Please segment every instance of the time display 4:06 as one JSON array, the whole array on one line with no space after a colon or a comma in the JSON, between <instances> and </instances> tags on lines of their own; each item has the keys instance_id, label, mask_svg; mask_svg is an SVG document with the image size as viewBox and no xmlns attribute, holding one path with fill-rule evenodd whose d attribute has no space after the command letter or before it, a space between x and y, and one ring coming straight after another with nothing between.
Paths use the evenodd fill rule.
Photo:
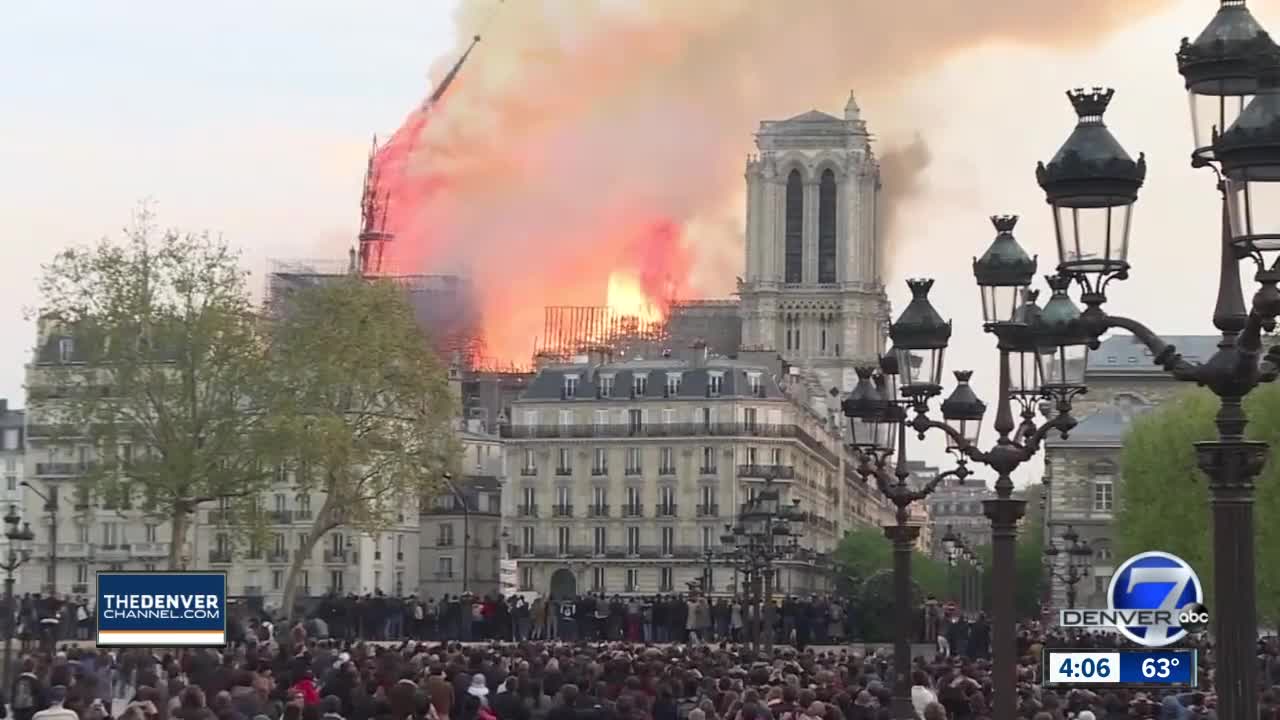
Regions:
<instances>
[{"instance_id":1,"label":"time display 4:06","mask_svg":"<svg viewBox=\"0 0 1280 720\"><path fill-rule=\"evenodd\" d=\"M1067 652L1053 651L1048 654L1049 668L1049 683L1119 683L1120 654L1116 652Z\"/></svg>"}]
</instances>

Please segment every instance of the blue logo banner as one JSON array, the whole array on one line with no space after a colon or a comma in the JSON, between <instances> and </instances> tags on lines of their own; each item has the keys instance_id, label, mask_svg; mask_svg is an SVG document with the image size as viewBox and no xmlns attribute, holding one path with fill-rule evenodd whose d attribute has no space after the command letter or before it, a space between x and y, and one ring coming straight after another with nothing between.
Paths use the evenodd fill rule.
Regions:
<instances>
[{"instance_id":1,"label":"blue logo banner","mask_svg":"<svg viewBox=\"0 0 1280 720\"><path fill-rule=\"evenodd\" d=\"M100 572L97 577L97 645L104 647L129 646L222 646L226 644L226 573L164 572Z\"/></svg>"}]
</instances>

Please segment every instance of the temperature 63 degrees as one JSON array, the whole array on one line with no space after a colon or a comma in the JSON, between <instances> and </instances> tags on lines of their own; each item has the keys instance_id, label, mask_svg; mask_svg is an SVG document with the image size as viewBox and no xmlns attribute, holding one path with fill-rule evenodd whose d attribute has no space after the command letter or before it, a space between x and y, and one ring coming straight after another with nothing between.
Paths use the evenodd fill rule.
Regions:
<instances>
[{"instance_id":1,"label":"temperature 63 degrees","mask_svg":"<svg viewBox=\"0 0 1280 720\"><path fill-rule=\"evenodd\" d=\"M1127 684L1195 686L1196 677L1196 658L1194 650L1154 650L1148 651L1122 653L1119 670L1120 682Z\"/></svg>"}]
</instances>

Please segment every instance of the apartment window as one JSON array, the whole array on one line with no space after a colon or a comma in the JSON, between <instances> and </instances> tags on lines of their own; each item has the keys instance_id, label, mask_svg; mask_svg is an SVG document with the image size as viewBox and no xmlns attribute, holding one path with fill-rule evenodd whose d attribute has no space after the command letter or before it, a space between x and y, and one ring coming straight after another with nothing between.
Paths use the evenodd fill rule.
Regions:
<instances>
[{"instance_id":1,"label":"apartment window","mask_svg":"<svg viewBox=\"0 0 1280 720\"><path fill-rule=\"evenodd\" d=\"M606 475L608 471L608 456L606 448L594 448L592 473L595 475Z\"/></svg>"},{"instance_id":2,"label":"apartment window","mask_svg":"<svg viewBox=\"0 0 1280 720\"><path fill-rule=\"evenodd\" d=\"M525 421L525 425L531 426L535 426L539 424L539 411L529 410L524 412Z\"/></svg>"},{"instance_id":3,"label":"apartment window","mask_svg":"<svg viewBox=\"0 0 1280 720\"><path fill-rule=\"evenodd\" d=\"M144 527L144 535L145 541L150 543L157 542L158 528L156 524L146 524Z\"/></svg>"},{"instance_id":4,"label":"apartment window","mask_svg":"<svg viewBox=\"0 0 1280 720\"><path fill-rule=\"evenodd\" d=\"M701 470L705 473L715 473L717 470L717 453L714 447L707 446L702 448L702 461Z\"/></svg>"},{"instance_id":5,"label":"apartment window","mask_svg":"<svg viewBox=\"0 0 1280 720\"><path fill-rule=\"evenodd\" d=\"M701 420L704 429L709 430L712 428L714 421L714 412L712 407L703 407L700 412Z\"/></svg>"},{"instance_id":6,"label":"apartment window","mask_svg":"<svg viewBox=\"0 0 1280 720\"><path fill-rule=\"evenodd\" d=\"M674 553L675 537L674 528L670 527L661 527L660 532L661 553L664 555L670 555Z\"/></svg>"},{"instance_id":7,"label":"apartment window","mask_svg":"<svg viewBox=\"0 0 1280 720\"><path fill-rule=\"evenodd\" d=\"M532 487L524 487L522 490L522 504L517 513L524 516L536 516L536 490Z\"/></svg>"},{"instance_id":8,"label":"apartment window","mask_svg":"<svg viewBox=\"0 0 1280 720\"><path fill-rule=\"evenodd\" d=\"M335 593L341 593L343 590L343 583L344 575L343 571L335 570L330 572L330 581L329 586L331 591Z\"/></svg>"},{"instance_id":9,"label":"apartment window","mask_svg":"<svg viewBox=\"0 0 1280 720\"><path fill-rule=\"evenodd\" d=\"M609 415L610 414L608 410L596 410L594 414L595 420L595 426L598 428L605 428L610 424Z\"/></svg>"},{"instance_id":10,"label":"apartment window","mask_svg":"<svg viewBox=\"0 0 1280 720\"><path fill-rule=\"evenodd\" d=\"M307 493L299 493L295 499L297 503L299 513L302 513L309 517L311 513L311 496Z\"/></svg>"},{"instance_id":11,"label":"apartment window","mask_svg":"<svg viewBox=\"0 0 1280 720\"><path fill-rule=\"evenodd\" d=\"M640 514L641 508L641 497L640 488L631 486L625 488L625 498L624 515L636 516Z\"/></svg>"},{"instance_id":12,"label":"apartment window","mask_svg":"<svg viewBox=\"0 0 1280 720\"><path fill-rule=\"evenodd\" d=\"M607 494L607 488L603 487L594 487L592 490L592 506L596 508L602 508L608 505Z\"/></svg>"},{"instance_id":13,"label":"apartment window","mask_svg":"<svg viewBox=\"0 0 1280 720\"><path fill-rule=\"evenodd\" d=\"M286 541L283 533L274 533L272 537L273 545L272 544L274 554L284 554L286 551Z\"/></svg>"},{"instance_id":14,"label":"apartment window","mask_svg":"<svg viewBox=\"0 0 1280 720\"><path fill-rule=\"evenodd\" d=\"M670 447L664 447L660 449L660 457L659 470L660 474L675 474L674 449Z\"/></svg>"},{"instance_id":15,"label":"apartment window","mask_svg":"<svg viewBox=\"0 0 1280 720\"><path fill-rule=\"evenodd\" d=\"M637 475L642 474L641 449L636 447L630 447L626 449L626 474L631 475Z\"/></svg>"},{"instance_id":16,"label":"apartment window","mask_svg":"<svg viewBox=\"0 0 1280 720\"><path fill-rule=\"evenodd\" d=\"M402 597L404 593L404 571L396 571L394 577L394 585L395 583L394 591L397 597Z\"/></svg>"},{"instance_id":17,"label":"apartment window","mask_svg":"<svg viewBox=\"0 0 1280 720\"><path fill-rule=\"evenodd\" d=\"M232 546L229 535L226 533L220 532L215 535L215 548L218 553L229 553Z\"/></svg>"},{"instance_id":18,"label":"apartment window","mask_svg":"<svg viewBox=\"0 0 1280 720\"><path fill-rule=\"evenodd\" d=\"M452 546L454 543L454 529L452 523L442 523L439 527L438 540L437 544L440 546Z\"/></svg>"},{"instance_id":19,"label":"apartment window","mask_svg":"<svg viewBox=\"0 0 1280 720\"><path fill-rule=\"evenodd\" d=\"M571 399L576 397L578 384L578 377L575 375L566 375L564 378L564 397L567 399Z\"/></svg>"},{"instance_id":20,"label":"apartment window","mask_svg":"<svg viewBox=\"0 0 1280 720\"><path fill-rule=\"evenodd\" d=\"M1113 495L1114 487L1111 478L1095 478L1093 482L1094 490L1094 510L1098 512L1111 512L1113 508Z\"/></svg>"},{"instance_id":21,"label":"apartment window","mask_svg":"<svg viewBox=\"0 0 1280 720\"><path fill-rule=\"evenodd\" d=\"M592 590L598 592L605 590L605 568L597 566L593 568L592 577Z\"/></svg>"},{"instance_id":22,"label":"apartment window","mask_svg":"<svg viewBox=\"0 0 1280 720\"><path fill-rule=\"evenodd\" d=\"M76 567L76 584L87 584L89 579L89 569L87 564L78 564Z\"/></svg>"},{"instance_id":23,"label":"apartment window","mask_svg":"<svg viewBox=\"0 0 1280 720\"><path fill-rule=\"evenodd\" d=\"M706 516L718 515L717 498L717 488L709 485L700 488L700 501L699 514Z\"/></svg>"},{"instance_id":24,"label":"apartment window","mask_svg":"<svg viewBox=\"0 0 1280 720\"><path fill-rule=\"evenodd\" d=\"M753 396L757 396L761 395L762 389L762 376L758 373L748 373L747 378L751 393Z\"/></svg>"},{"instance_id":25,"label":"apartment window","mask_svg":"<svg viewBox=\"0 0 1280 720\"><path fill-rule=\"evenodd\" d=\"M404 540L405 536L402 534L397 534L396 537L395 544L397 560L403 560L404 546ZM468 538L464 538L465 541Z\"/></svg>"},{"instance_id":26,"label":"apartment window","mask_svg":"<svg viewBox=\"0 0 1280 720\"><path fill-rule=\"evenodd\" d=\"M452 578L453 574L453 557L438 557L438 570L437 574L441 577L446 578Z\"/></svg>"},{"instance_id":27,"label":"apartment window","mask_svg":"<svg viewBox=\"0 0 1280 720\"><path fill-rule=\"evenodd\" d=\"M533 450L526 448L523 453L523 458L522 471L526 474L536 474L536 467L535 454Z\"/></svg>"},{"instance_id":28,"label":"apartment window","mask_svg":"<svg viewBox=\"0 0 1280 720\"><path fill-rule=\"evenodd\" d=\"M682 375L679 373L668 373L666 377L666 394L669 396L678 396L681 388Z\"/></svg>"},{"instance_id":29,"label":"apartment window","mask_svg":"<svg viewBox=\"0 0 1280 720\"><path fill-rule=\"evenodd\" d=\"M714 397L718 396L721 394L723 386L723 373L711 373L708 377L708 390L710 395Z\"/></svg>"},{"instance_id":30,"label":"apartment window","mask_svg":"<svg viewBox=\"0 0 1280 720\"><path fill-rule=\"evenodd\" d=\"M633 386L634 394L638 397L646 396L647 388L647 375L638 374L633 377Z\"/></svg>"},{"instance_id":31,"label":"apartment window","mask_svg":"<svg viewBox=\"0 0 1280 720\"><path fill-rule=\"evenodd\" d=\"M673 589L673 569L670 567L662 567L659 571L659 590L663 592L671 592Z\"/></svg>"},{"instance_id":32,"label":"apartment window","mask_svg":"<svg viewBox=\"0 0 1280 720\"><path fill-rule=\"evenodd\" d=\"M567 527L557 527L557 545L558 553L563 554L568 554L570 547L570 529Z\"/></svg>"},{"instance_id":33,"label":"apartment window","mask_svg":"<svg viewBox=\"0 0 1280 720\"><path fill-rule=\"evenodd\" d=\"M745 448L746 462L747 465L756 465L758 462L758 455L757 448L749 446Z\"/></svg>"},{"instance_id":34,"label":"apartment window","mask_svg":"<svg viewBox=\"0 0 1280 720\"><path fill-rule=\"evenodd\" d=\"M522 566L520 569L520 585L522 590L531 590L533 587L533 568L529 566Z\"/></svg>"},{"instance_id":35,"label":"apartment window","mask_svg":"<svg viewBox=\"0 0 1280 720\"><path fill-rule=\"evenodd\" d=\"M6 478L6 486L8 491L12 492L16 491L17 487L17 479L16 475L7 475Z\"/></svg>"},{"instance_id":36,"label":"apartment window","mask_svg":"<svg viewBox=\"0 0 1280 720\"><path fill-rule=\"evenodd\" d=\"M701 529L702 543L703 550L713 549L717 546L714 540L714 529L711 527L704 527Z\"/></svg>"},{"instance_id":37,"label":"apartment window","mask_svg":"<svg viewBox=\"0 0 1280 720\"><path fill-rule=\"evenodd\" d=\"M771 463L774 465L781 465L785 464L783 460L783 450L780 448L772 448L770 451Z\"/></svg>"},{"instance_id":38,"label":"apartment window","mask_svg":"<svg viewBox=\"0 0 1280 720\"><path fill-rule=\"evenodd\" d=\"M534 544L534 528L526 526L521 529L521 537L522 553L526 554L530 554L533 552Z\"/></svg>"},{"instance_id":39,"label":"apartment window","mask_svg":"<svg viewBox=\"0 0 1280 720\"><path fill-rule=\"evenodd\" d=\"M280 570L271 570L272 584L272 589L277 591L282 589L284 582L284 572Z\"/></svg>"},{"instance_id":40,"label":"apartment window","mask_svg":"<svg viewBox=\"0 0 1280 720\"><path fill-rule=\"evenodd\" d=\"M757 408L745 408L743 412L744 429L748 431L754 431L757 426Z\"/></svg>"},{"instance_id":41,"label":"apartment window","mask_svg":"<svg viewBox=\"0 0 1280 720\"><path fill-rule=\"evenodd\" d=\"M606 550L606 527L597 527L593 528L593 552L597 555L603 555Z\"/></svg>"},{"instance_id":42,"label":"apartment window","mask_svg":"<svg viewBox=\"0 0 1280 720\"><path fill-rule=\"evenodd\" d=\"M574 415L572 410L561 410L559 414L560 424L563 427L571 427L574 423Z\"/></svg>"},{"instance_id":43,"label":"apartment window","mask_svg":"<svg viewBox=\"0 0 1280 720\"><path fill-rule=\"evenodd\" d=\"M638 554L640 546L640 527L628 527L626 530L627 553L633 555Z\"/></svg>"},{"instance_id":44,"label":"apartment window","mask_svg":"<svg viewBox=\"0 0 1280 720\"><path fill-rule=\"evenodd\" d=\"M557 512L564 513L568 512L567 508L571 508L571 495L570 488L566 486L558 486L556 489L556 500Z\"/></svg>"},{"instance_id":45,"label":"apartment window","mask_svg":"<svg viewBox=\"0 0 1280 720\"><path fill-rule=\"evenodd\" d=\"M110 522L104 522L102 525L102 544L110 547L114 547L122 542L123 530L120 523Z\"/></svg>"},{"instance_id":46,"label":"apartment window","mask_svg":"<svg viewBox=\"0 0 1280 720\"><path fill-rule=\"evenodd\" d=\"M629 430L631 434L637 434L643 431L643 411L639 409L628 409L628 418Z\"/></svg>"},{"instance_id":47,"label":"apartment window","mask_svg":"<svg viewBox=\"0 0 1280 720\"><path fill-rule=\"evenodd\" d=\"M571 474L572 468L572 457L570 448L559 448L557 454L557 473L564 475Z\"/></svg>"},{"instance_id":48,"label":"apartment window","mask_svg":"<svg viewBox=\"0 0 1280 720\"><path fill-rule=\"evenodd\" d=\"M638 581L639 573L637 569L631 568L626 570L625 591L630 592L637 592L639 584Z\"/></svg>"},{"instance_id":49,"label":"apartment window","mask_svg":"<svg viewBox=\"0 0 1280 720\"><path fill-rule=\"evenodd\" d=\"M675 493L673 488L669 486L664 486L659 488L659 496L657 514L660 516L670 516L676 514Z\"/></svg>"},{"instance_id":50,"label":"apartment window","mask_svg":"<svg viewBox=\"0 0 1280 720\"><path fill-rule=\"evenodd\" d=\"M74 352L74 340L71 338L59 338L58 345L58 351L59 361L63 363L71 362Z\"/></svg>"},{"instance_id":51,"label":"apartment window","mask_svg":"<svg viewBox=\"0 0 1280 720\"><path fill-rule=\"evenodd\" d=\"M613 396L614 386L614 375L601 375L598 380L599 384L600 397L605 398L609 398Z\"/></svg>"}]
</instances>

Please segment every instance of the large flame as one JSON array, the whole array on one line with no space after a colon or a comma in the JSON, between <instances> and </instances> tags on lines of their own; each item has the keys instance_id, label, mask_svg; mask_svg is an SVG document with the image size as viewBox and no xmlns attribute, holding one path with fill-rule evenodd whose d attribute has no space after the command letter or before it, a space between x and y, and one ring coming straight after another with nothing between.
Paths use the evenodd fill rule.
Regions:
<instances>
[{"instance_id":1,"label":"large flame","mask_svg":"<svg viewBox=\"0 0 1280 720\"><path fill-rule=\"evenodd\" d=\"M606 296L606 305L613 313L637 318L646 323L656 323L665 320L665 310L647 294L642 286L638 277L629 271L624 270L611 273L608 278Z\"/></svg>"}]
</instances>

